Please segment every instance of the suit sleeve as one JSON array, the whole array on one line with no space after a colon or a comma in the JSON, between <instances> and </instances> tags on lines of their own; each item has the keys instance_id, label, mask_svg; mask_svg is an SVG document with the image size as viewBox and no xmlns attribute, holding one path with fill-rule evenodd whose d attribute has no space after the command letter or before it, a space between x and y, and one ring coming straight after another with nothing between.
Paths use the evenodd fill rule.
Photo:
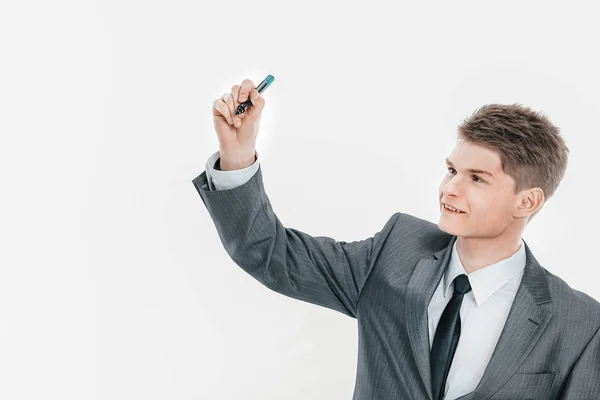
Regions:
<instances>
[{"instance_id":1,"label":"suit sleeve","mask_svg":"<svg viewBox=\"0 0 600 400\"><path fill-rule=\"evenodd\" d=\"M600 327L584 349L578 360L572 369L568 377L560 397L562 399L600 399Z\"/></svg>"},{"instance_id":2,"label":"suit sleeve","mask_svg":"<svg viewBox=\"0 0 600 400\"><path fill-rule=\"evenodd\" d=\"M348 243L324 236L314 237L296 229L285 227L274 212L263 187L262 172L260 167L250 180L239 186L225 190L210 191L207 185L206 171L192 181L195 186L213 221L224 248L234 262L251 276L270 289L286 296L335 310L355 318L359 296L371 270L377 261L378 256L400 213L395 213L380 231L367 239Z\"/></svg>"}]
</instances>

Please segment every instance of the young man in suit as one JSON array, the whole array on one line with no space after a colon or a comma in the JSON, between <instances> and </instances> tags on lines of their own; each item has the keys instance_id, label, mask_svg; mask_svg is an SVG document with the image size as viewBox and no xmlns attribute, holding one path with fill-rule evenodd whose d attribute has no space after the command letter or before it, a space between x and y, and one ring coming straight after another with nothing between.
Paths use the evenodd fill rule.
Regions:
<instances>
[{"instance_id":1,"label":"young man in suit","mask_svg":"<svg viewBox=\"0 0 600 400\"><path fill-rule=\"evenodd\" d=\"M281 294L338 311L358 320L359 352L354 400L397 399L600 399L600 302L573 288L541 266L521 236L526 226L556 190L566 171L568 150L556 127L545 116L520 105L484 105L459 126L456 146L446 160L449 169L439 188L440 218L438 225L397 211L373 237L348 243L327 237L315 237L283 225L274 212L264 190L255 142L265 101L248 79L213 103L214 122L221 149L209 158L204 172L192 181L213 220L224 247L235 263L264 285ZM253 104L242 116L233 115L238 105L250 97Z\"/></svg>"}]
</instances>

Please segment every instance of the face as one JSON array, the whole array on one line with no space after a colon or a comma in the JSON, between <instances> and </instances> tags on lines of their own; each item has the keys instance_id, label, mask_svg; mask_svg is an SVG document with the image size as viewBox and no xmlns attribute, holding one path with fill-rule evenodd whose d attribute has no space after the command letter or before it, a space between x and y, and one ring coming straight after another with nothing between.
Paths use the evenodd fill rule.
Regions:
<instances>
[{"instance_id":1,"label":"face","mask_svg":"<svg viewBox=\"0 0 600 400\"><path fill-rule=\"evenodd\" d=\"M495 237L501 234L516 221L513 217L519 198L513 193L515 185L513 178L502 173L500 156L495 151L460 138L448 158L452 164L446 164L446 172L439 189L440 213L439 229L453 235L465 237ZM451 212L444 207L443 202L465 212L461 214ZM489 171L493 176L480 172L470 172L469 169Z\"/></svg>"}]
</instances>

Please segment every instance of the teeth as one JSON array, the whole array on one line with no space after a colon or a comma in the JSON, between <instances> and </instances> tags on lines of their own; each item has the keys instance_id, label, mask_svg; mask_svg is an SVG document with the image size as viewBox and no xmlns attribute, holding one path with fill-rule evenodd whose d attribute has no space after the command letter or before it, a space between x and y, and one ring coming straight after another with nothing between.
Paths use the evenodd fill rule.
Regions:
<instances>
[{"instance_id":1,"label":"teeth","mask_svg":"<svg viewBox=\"0 0 600 400\"><path fill-rule=\"evenodd\" d=\"M452 211L456 212L463 213L463 212L448 205L444 204L444 207L451 210Z\"/></svg>"}]
</instances>

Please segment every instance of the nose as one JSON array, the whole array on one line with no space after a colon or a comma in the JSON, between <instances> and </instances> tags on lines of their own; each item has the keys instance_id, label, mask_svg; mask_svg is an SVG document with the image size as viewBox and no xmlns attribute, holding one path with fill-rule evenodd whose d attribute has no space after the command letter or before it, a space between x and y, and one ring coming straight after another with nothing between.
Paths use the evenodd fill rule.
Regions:
<instances>
[{"instance_id":1,"label":"nose","mask_svg":"<svg viewBox=\"0 0 600 400\"><path fill-rule=\"evenodd\" d=\"M454 196L458 196L460 192L459 192L458 188L459 184L458 180L455 175L454 177L450 178L442 187L442 194L447 197L448 196L452 195Z\"/></svg>"}]
</instances>

